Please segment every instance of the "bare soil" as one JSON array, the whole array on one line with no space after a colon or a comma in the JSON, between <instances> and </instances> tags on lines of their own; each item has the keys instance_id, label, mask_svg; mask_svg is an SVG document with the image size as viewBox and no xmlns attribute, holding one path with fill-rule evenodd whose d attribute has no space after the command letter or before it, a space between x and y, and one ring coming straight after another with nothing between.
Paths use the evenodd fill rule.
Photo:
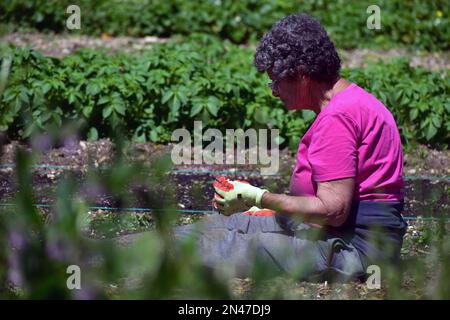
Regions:
<instances>
[{"instance_id":1,"label":"bare soil","mask_svg":"<svg viewBox=\"0 0 450 320\"><path fill-rule=\"evenodd\" d=\"M25 144L14 141L4 145L0 157L0 203L11 200L16 191L14 175L15 169L9 165L14 163L16 150L20 147L28 151L40 150L35 163L41 165L63 166L65 167L33 167L33 183L37 203L51 204L55 196L55 187L60 178L68 171L82 184L90 167L100 170L113 163L114 147L110 140L88 141L80 141L73 137L69 137L58 144L41 139ZM405 155L405 175L416 175L416 179L408 180L406 191L406 203L405 216L418 215L423 217L449 215L449 185L448 172L450 155L448 151L439 151L430 149L425 146L420 146L412 152ZM171 174L170 179L176 185L178 206L179 210L190 209L200 209L209 210L212 196L211 182L214 176L224 171L238 178L248 180L253 183L268 185L280 192L286 192L295 157L287 149L280 153L280 176L260 176L258 166L196 165L173 166L173 170L191 170ZM240 299L259 297L286 299L390 299L388 288L384 285L379 289L369 289L365 283L336 284L300 282L284 277L279 277L257 288L251 279L234 279L229 283L234 297ZM115 238L122 245L129 245L138 234L155 228L155 221L152 212L129 211L125 212L91 208L89 211L90 223L86 232L89 237L100 239ZM434 234L437 222L420 219L410 220L402 251L402 260L406 265L410 259L428 259L432 254L429 234ZM130 144L125 150L125 154L130 163L145 163L151 166L152 161L170 153L171 146L148 143ZM402 297L416 299L429 297L427 291L428 285L415 282L414 277L406 275L401 284ZM115 203L113 194L103 191L98 193L92 204L113 207ZM206 212L196 214L180 213L176 224L190 224L205 216ZM426 276L427 281L433 282L437 274L429 269ZM39 208L43 215L51 218L51 208ZM439 178L433 180L421 178L417 175L432 175ZM207 174L200 171L213 170ZM136 206L141 204L135 201Z\"/></svg>"},{"instance_id":2,"label":"bare soil","mask_svg":"<svg viewBox=\"0 0 450 320\"><path fill-rule=\"evenodd\" d=\"M33 184L36 196L35 203L50 204L54 198L55 188L59 179L69 172L81 185L81 195L93 195L91 205L113 207L120 205L112 192L103 190L101 186L84 183L89 170L101 171L113 164L114 148L111 141L104 139L97 141L80 141L73 137L69 137L58 145L35 140L29 145L12 142L4 146L0 161L0 202L4 202L13 197L16 191L13 165L16 149L21 147L28 151L40 150L33 169ZM288 193L289 180L296 160L293 154L285 148L280 153L280 166L278 175L262 175L258 165L173 165L169 175L169 179L176 191L177 206L181 210L211 210L211 200L213 196L212 180L220 174L225 174L230 178L246 180L256 185L264 186L273 192ZM405 175L407 179L405 189L406 205L404 215L409 216L440 216L449 212L450 180L448 176L450 165L450 152L429 149L424 146L420 146L411 153L405 155ZM150 143L129 144L124 152L128 163L140 163L151 170L155 160L160 158L167 163L166 157L170 157L172 145L161 145ZM138 198L139 193L149 191L145 185L128 186L130 193L136 195L127 205L134 207L149 206ZM142 172L143 176L152 174L149 172Z\"/></svg>"}]
</instances>

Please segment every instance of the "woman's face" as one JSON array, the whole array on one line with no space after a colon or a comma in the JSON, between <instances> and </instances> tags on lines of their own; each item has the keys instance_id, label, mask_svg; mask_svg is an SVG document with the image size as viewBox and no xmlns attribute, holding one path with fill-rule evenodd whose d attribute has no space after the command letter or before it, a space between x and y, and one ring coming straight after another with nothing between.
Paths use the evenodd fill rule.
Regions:
<instances>
[{"instance_id":1,"label":"woman's face","mask_svg":"<svg viewBox=\"0 0 450 320\"><path fill-rule=\"evenodd\" d=\"M299 76L291 78L287 78L277 79L269 69L268 73L269 77L272 81L270 85L273 95L280 98L284 104L286 108L290 110L301 109L311 109L310 88L310 79L305 76Z\"/></svg>"}]
</instances>

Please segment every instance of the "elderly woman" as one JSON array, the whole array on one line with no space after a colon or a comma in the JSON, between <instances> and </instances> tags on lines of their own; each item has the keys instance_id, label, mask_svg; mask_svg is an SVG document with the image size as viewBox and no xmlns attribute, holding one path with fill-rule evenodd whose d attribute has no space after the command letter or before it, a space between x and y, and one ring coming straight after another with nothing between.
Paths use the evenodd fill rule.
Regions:
<instances>
[{"instance_id":1,"label":"elderly woman","mask_svg":"<svg viewBox=\"0 0 450 320\"><path fill-rule=\"evenodd\" d=\"M216 183L215 203L221 215L212 215L197 225L178 228L175 234L183 239L189 235L195 235L203 262L211 267L230 266L236 275L246 275L251 272L254 259L277 272L288 272L302 279L336 279L345 281L364 278L369 265L395 262L399 256L406 224L400 215L403 207L402 146L397 126L391 113L379 100L359 86L340 77L340 60L332 42L319 22L306 14L295 14L282 19L263 37L256 51L254 63L259 72L267 72L271 80L270 86L274 96L279 97L287 109L310 109L318 115L299 143L297 162L291 178L290 195L278 194L238 181L226 181L232 188L222 188ZM257 216L258 208L273 209L274 215Z\"/></svg>"}]
</instances>

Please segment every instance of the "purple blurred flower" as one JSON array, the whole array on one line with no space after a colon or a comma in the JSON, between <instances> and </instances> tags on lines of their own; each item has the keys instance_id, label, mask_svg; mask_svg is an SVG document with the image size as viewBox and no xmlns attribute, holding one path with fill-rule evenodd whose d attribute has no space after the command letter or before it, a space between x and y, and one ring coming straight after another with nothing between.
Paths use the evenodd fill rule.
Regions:
<instances>
[{"instance_id":1,"label":"purple blurred flower","mask_svg":"<svg viewBox=\"0 0 450 320\"><path fill-rule=\"evenodd\" d=\"M31 144L33 149L34 149L40 152L45 152L49 150L53 147L53 138L48 134L41 134L34 137Z\"/></svg>"},{"instance_id":2,"label":"purple blurred flower","mask_svg":"<svg viewBox=\"0 0 450 320\"><path fill-rule=\"evenodd\" d=\"M73 298L77 300L93 300L98 299L98 297L97 290L89 286L83 285L82 283L81 288L82 289L77 290L73 290Z\"/></svg>"},{"instance_id":3,"label":"purple blurred flower","mask_svg":"<svg viewBox=\"0 0 450 320\"><path fill-rule=\"evenodd\" d=\"M24 280L21 270L21 257L22 253L26 248L28 242L24 233L18 229L14 229L8 233L8 245L9 251L8 258L8 279L13 285L18 286L23 286Z\"/></svg>"},{"instance_id":4,"label":"purple blurred flower","mask_svg":"<svg viewBox=\"0 0 450 320\"><path fill-rule=\"evenodd\" d=\"M62 145L62 150L65 152L70 153L74 153L79 147L79 142L80 140L78 136L74 134L70 135L68 135L68 136L64 138Z\"/></svg>"},{"instance_id":5,"label":"purple blurred flower","mask_svg":"<svg viewBox=\"0 0 450 320\"><path fill-rule=\"evenodd\" d=\"M23 276L21 272L20 253L15 250L12 250L10 254L8 256L8 280L15 286L22 286L24 282Z\"/></svg>"},{"instance_id":6,"label":"purple blurred flower","mask_svg":"<svg viewBox=\"0 0 450 320\"><path fill-rule=\"evenodd\" d=\"M102 197L101 196L106 194L106 190L100 183L94 181L90 182L86 182L82 187L80 191L80 197L85 198L89 201L96 201L98 197Z\"/></svg>"},{"instance_id":7,"label":"purple blurred flower","mask_svg":"<svg viewBox=\"0 0 450 320\"><path fill-rule=\"evenodd\" d=\"M48 257L56 261L68 261L76 256L76 253L74 248L72 244L69 242L62 239L58 239L56 240L49 240L46 245L45 250Z\"/></svg>"},{"instance_id":8,"label":"purple blurred flower","mask_svg":"<svg viewBox=\"0 0 450 320\"><path fill-rule=\"evenodd\" d=\"M64 246L62 243L58 242L51 242L46 245L46 252L47 256L54 260L59 261L63 261L65 257L65 253Z\"/></svg>"},{"instance_id":9,"label":"purple blurred flower","mask_svg":"<svg viewBox=\"0 0 450 320\"><path fill-rule=\"evenodd\" d=\"M27 242L23 234L17 230L14 230L10 232L8 236L9 243L12 249L21 250L23 250L25 247Z\"/></svg>"},{"instance_id":10,"label":"purple blurred flower","mask_svg":"<svg viewBox=\"0 0 450 320\"><path fill-rule=\"evenodd\" d=\"M24 282L23 279L23 277L20 271L20 270L10 268L8 271L8 281L14 286L18 287L22 287Z\"/></svg>"}]
</instances>

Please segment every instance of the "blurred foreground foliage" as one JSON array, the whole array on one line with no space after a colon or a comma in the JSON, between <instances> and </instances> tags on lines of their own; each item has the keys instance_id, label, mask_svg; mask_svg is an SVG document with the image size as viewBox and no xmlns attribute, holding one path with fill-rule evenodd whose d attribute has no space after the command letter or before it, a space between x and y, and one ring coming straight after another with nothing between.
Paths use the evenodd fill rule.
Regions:
<instances>
[{"instance_id":1,"label":"blurred foreground foliage","mask_svg":"<svg viewBox=\"0 0 450 320\"><path fill-rule=\"evenodd\" d=\"M223 66L218 62L222 56L233 61L233 55L226 57L228 50L252 60L250 55L233 47L216 46L214 55L207 50L210 61L201 55L200 43L193 52L192 44L157 47L155 55L112 56L88 50L62 60L47 58L28 50L19 50L2 56L0 76L0 95L5 88L11 56L13 63L11 81L2 98L1 126L10 133L19 128L21 136L30 136L60 128L66 119L78 119L82 113L86 122L93 124L97 121L91 114L96 112L101 121L100 133L113 135L116 149L114 165L101 175L92 169L88 174L90 184L98 184L113 193L118 207L125 207L130 202L127 197L130 185L140 183L148 186L140 195L146 206L162 209L154 214L156 229L123 246L113 239L90 239L88 231L94 224L87 200L81 196L81 187L70 174L61 179L51 209L44 211L34 206L31 166L39 156L36 150L29 153L20 149L15 159L17 192L13 207L0 204L0 280L0 298L7 299L84 299L115 298L156 299L179 298L215 298L224 299L236 297L228 279L203 267L196 256L194 243L187 241L180 247L175 247L170 232L176 220L174 193L166 174L170 162L163 158L157 161L149 168L129 164L123 156L123 143L119 129L125 127L139 139L155 136L143 128L141 133L127 123L125 115L130 115L149 106L163 104L163 118L170 124L170 115L179 121L179 113L187 103L183 99L182 80L192 79L183 75L189 67L192 73L215 75ZM383 266L382 279L387 298L419 298L450 299L450 241L444 220L434 229L424 229L424 235L415 240L408 239L405 251L417 244L425 243L428 251L426 257L410 255L398 266ZM199 107L192 106L184 111L193 117L198 114L219 126L222 120L214 116L221 107L209 92L219 92L226 97L227 91L224 87L239 69L242 78L228 88L240 93L236 99L248 100L259 91L259 103L263 99L274 101L268 93L264 81L250 67L251 63L240 65L234 63L219 86L211 79L217 78L197 76L200 92L204 91L208 94ZM243 296L250 298L302 298L306 295L293 296L291 290L286 290L286 281L266 276L263 266L255 265L252 289ZM67 268L71 265L79 266L81 271L81 290L69 290ZM411 70L403 60L391 72L400 75ZM304 120L297 117L298 130L291 130L297 135L306 127ZM114 229L117 219L104 222L101 228ZM349 76L364 79L368 76L362 71ZM250 86L247 78L249 74L260 89ZM298 288L296 280L287 278L287 282ZM419 69L419 75L435 75ZM98 131L87 125L90 135ZM154 68L159 71L156 75L148 76ZM163 92L164 86L177 90ZM150 119L161 115L149 112ZM119 220L127 220L129 215L124 214ZM156 132L157 139L162 139L160 132ZM382 72L369 68L367 72ZM176 54L177 47L184 55ZM380 77L379 84L387 80ZM262 103L258 108L270 106ZM85 105L93 107L84 111ZM0 157L2 148L0 135Z\"/></svg>"},{"instance_id":2,"label":"blurred foreground foliage","mask_svg":"<svg viewBox=\"0 0 450 320\"><path fill-rule=\"evenodd\" d=\"M269 81L268 76L259 74L253 66L253 50L239 47L227 41L220 41L212 37L196 34L179 43L169 43L156 45L150 49L135 53L117 53L109 56L106 52L86 49L60 59L43 56L38 52L27 49L12 48L3 50L1 62L11 64L11 72L8 86L1 97L0 131L6 132L10 138L27 138L34 132L60 128L64 120L74 120L80 125L82 136L92 139L111 136L116 127L124 127L127 136L137 141L150 141L162 143L170 141L173 130L180 128L193 129L194 120L202 120L204 128L280 128L281 142L295 150L301 137L315 117L314 113L306 111L287 112L279 100L273 97L267 85ZM364 68L343 70L343 75L375 95L390 109L396 120L404 143L424 143L436 148L448 149L450 126L450 80L447 70L434 72L421 68L410 67L407 59L399 58L389 63L373 62Z\"/></svg>"},{"instance_id":3,"label":"blurred foreground foliage","mask_svg":"<svg viewBox=\"0 0 450 320\"><path fill-rule=\"evenodd\" d=\"M288 299L317 298L317 292L323 292L320 285L311 290L305 290L310 284L298 282L290 276L265 272L265 266L257 263L250 278L250 288L241 288L223 274L204 267L196 254L195 243L190 239L176 246L170 230L176 225L177 219L173 188L166 175L171 162L163 157L155 159L147 168L139 164L131 164L123 157L125 144L115 138L115 161L111 167L100 173L91 167L87 174L87 181L90 185L97 184L114 195L114 204L120 208L130 206L129 187L138 184L145 186L138 195L146 207L161 209L152 213L155 225L151 232L114 238L105 238L101 236L102 231L115 229L115 224L128 221L132 213L119 210L117 219L105 220L95 238L90 231L96 225L87 199L96 195L82 193L83 187L70 173L59 180L55 197L49 210L42 210L34 206L34 198L31 167L39 157L39 150L26 151L19 149L16 155L16 167L15 171L17 192L13 206L0 205L0 244L3 248L0 252L0 299L166 299L170 298L219 299L241 298ZM406 235L400 265L381 265L382 288L375 297L393 299L450 299L450 240L447 223L444 216L442 221L429 224L419 220L417 230ZM340 293L334 297L364 298L369 291L363 283L346 285L333 284L326 288ZM78 266L81 271L81 289L68 290L67 284L70 276L66 269L72 265Z\"/></svg>"},{"instance_id":4,"label":"blurred foreground foliage","mask_svg":"<svg viewBox=\"0 0 450 320\"><path fill-rule=\"evenodd\" d=\"M37 151L28 152L20 149L16 156L16 169L17 195L12 206L0 205L0 243L3 247L0 253L0 298L41 299L92 299L115 298L140 298L155 299L185 297L226 299L230 297L226 283L219 281L219 277L202 267L197 261L193 244L186 240L181 247L175 247L170 232L176 218L173 196L173 192L165 174L168 169L166 159L156 159L150 168L145 169L138 164L130 166L122 156L118 144L114 165L101 175L94 171L88 172L90 185L96 183L114 194L115 202L122 206L128 205L127 192L131 185L138 183L145 184L148 188L139 195L147 206L161 209L153 214L157 229L125 243L120 239L99 239L89 237L89 230L93 222L87 199L80 196L82 186L69 174L61 179L58 184L56 198L48 211L43 211L34 206L34 197L30 171L32 163L39 155ZM69 290L67 284L71 282L67 268L72 265L78 266L81 271L81 289ZM103 224L103 228L112 229L117 221L110 220L109 225ZM128 214L122 212L122 219L126 221ZM144 170L149 175L144 178L142 174Z\"/></svg>"},{"instance_id":5,"label":"blurred foreground foliage","mask_svg":"<svg viewBox=\"0 0 450 320\"><path fill-rule=\"evenodd\" d=\"M236 43L255 42L277 21L290 14L306 12L318 18L326 28L338 48L368 47L381 48L403 46L416 49L433 50L449 50L450 36L448 9L450 5L449 0L438 0L426 1L380 0L375 3L380 8L381 30L372 30L367 28L367 20L373 11L367 11L370 5L374 5L373 1L339 0L335 1L313 0L292 1L288 0L242 0L238 1L220 0L203 0L197 1L169 0L81 0L74 2L70 0L10 0L0 3L0 20L13 25L11 29L24 28L33 28L38 30L58 32L67 32L66 21L70 14L65 12L67 7L74 4L79 5L81 12L81 29L77 32L90 35L100 34L141 36L149 35L167 37L175 34L188 35L194 32L213 34Z\"/></svg>"}]
</instances>

